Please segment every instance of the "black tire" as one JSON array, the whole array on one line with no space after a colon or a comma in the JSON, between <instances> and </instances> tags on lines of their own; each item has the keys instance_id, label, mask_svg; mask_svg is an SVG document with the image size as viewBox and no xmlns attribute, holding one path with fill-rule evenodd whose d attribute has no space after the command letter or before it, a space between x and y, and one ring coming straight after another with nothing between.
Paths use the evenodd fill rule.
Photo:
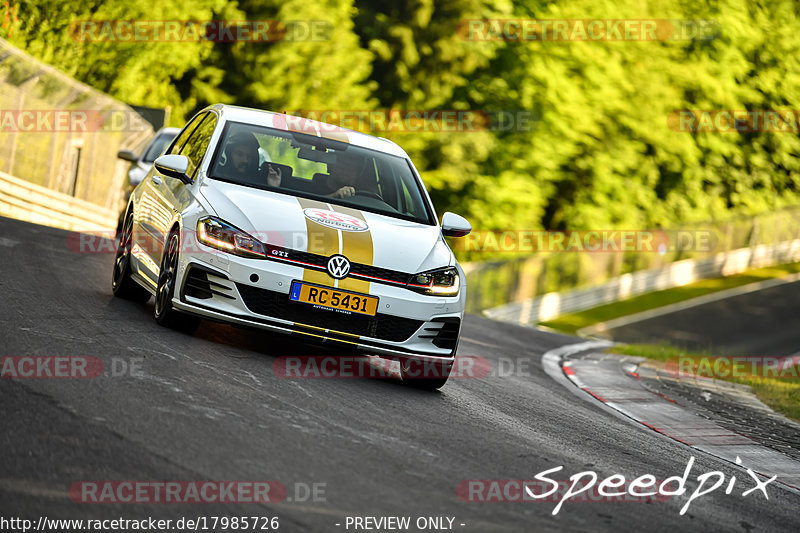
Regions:
<instances>
[{"instance_id":1,"label":"black tire","mask_svg":"<svg viewBox=\"0 0 800 533\"><path fill-rule=\"evenodd\" d=\"M162 262L156 292L154 312L154 318L159 325L186 332L194 331L199 324L200 318L182 313L173 308L172 301L174 295L177 273L180 244L179 234L173 231L168 237L162 258Z\"/></svg>"},{"instance_id":2,"label":"black tire","mask_svg":"<svg viewBox=\"0 0 800 533\"><path fill-rule=\"evenodd\" d=\"M123 224L124 224L126 212L123 210L120 214L118 218L117 224L115 232L115 238L119 238L119 236L123 228Z\"/></svg>"},{"instance_id":3,"label":"black tire","mask_svg":"<svg viewBox=\"0 0 800 533\"><path fill-rule=\"evenodd\" d=\"M131 277L131 250L133 238L133 212L129 211L125 218L125 221L119 235L118 244L112 276L112 292L114 296L140 303L144 303L148 301L151 295L148 291L136 283Z\"/></svg>"},{"instance_id":4,"label":"black tire","mask_svg":"<svg viewBox=\"0 0 800 533\"><path fill-rule=\"evenodd\" d=\"M437 390L444 386L448 379L454 363L454 359L446 361L424 361L411 358L409 359L400 360L401 375L404 383L415 388L425 390Z\"/></svg>"}]
</instances>

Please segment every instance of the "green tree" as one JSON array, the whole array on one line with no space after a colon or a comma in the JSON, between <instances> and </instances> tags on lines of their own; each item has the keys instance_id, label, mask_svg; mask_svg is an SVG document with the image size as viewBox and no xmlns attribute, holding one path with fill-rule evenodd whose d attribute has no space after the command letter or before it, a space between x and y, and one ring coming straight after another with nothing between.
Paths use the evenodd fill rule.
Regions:
<instances>
[{"instance_id":1,"label":"green tree","mask_svg":"<svg viewBox=\"0 0 800 533\"><path fill-rule=\"evenodd\" d=\"M34 55L86 83L128 103L156 107L173 107L178 123L195 106L198 99L193 92L200 92L203 81L214 80L215 69L205 67L204 63L212 51L212 43L205 41L160 42L153 40L128 40L118 38L102 39L102 26L82 23L110 21L166 21L213 20L215 15L224 11L229 3L225 0L200 0L190 2L143 0L136 2L82 0L66 3L56 0L41 0L36 2L22 1L19 5L19 32L14 33L12 41ZM193 71L199 80L191 85L198 91L182 91L176 83L188 71Z\"/></svg>"},{"instance_id":2,"label":"green tree","mask_svg":"<svg viewBox=\"0 0 800 533\"><path fill-rule=\"evenodd\" d=\"M219 87L237 104L275 110L369 109L373 106L371 95L374 84L368 81L371 54L361 48L353 29L351 2L343 0L319 1L298 0L280 1L243 1L238 5L247 20L277 20L286 25L288 31L283 39L273 42L216 43L211 61L225 71ZM303 38L307 31L309 38Z\"/></svg>"}]
</instances>

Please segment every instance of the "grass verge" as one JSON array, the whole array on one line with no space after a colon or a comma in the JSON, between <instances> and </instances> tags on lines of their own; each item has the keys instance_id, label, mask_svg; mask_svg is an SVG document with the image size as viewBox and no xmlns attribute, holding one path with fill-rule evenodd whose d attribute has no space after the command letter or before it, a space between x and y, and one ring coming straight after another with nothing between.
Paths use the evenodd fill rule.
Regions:
<instances>
[{"instance_id":1,"label":"grass verge","mask_svg":"<svg viewBox=\"0 0 800 533\"><path fill-rule=\"evenodd\" d=\"M800 379L753 376L743 377L719 375L714 378L735 383L749 385L760 401L781 414L800 423ZM696 361L702 358L710 359L714 357L706 352L691 352L665 344L656 345L646 344L621 344L610 347L607 351L611 353L643 357L656 360L677 362L680 358L691 358ZM800 367L795 367L794 376L800 375Z\"/></svg>"},{"instance_id":2,"label":"grass verge","mask_svg":"<svg viewBox=\"0 0 800 533\"><path fill-rule=\"evenodd\" d=\"M705 279L688 285L649 293L575 313L564 314L553 320L540 323L540 325L565 333L574 334L580 329L602 322L686 300L712 293L770 279L783 277L800 272L800 262L748 270L739 274L718 278Z\"/></svg>"}]
</instances>

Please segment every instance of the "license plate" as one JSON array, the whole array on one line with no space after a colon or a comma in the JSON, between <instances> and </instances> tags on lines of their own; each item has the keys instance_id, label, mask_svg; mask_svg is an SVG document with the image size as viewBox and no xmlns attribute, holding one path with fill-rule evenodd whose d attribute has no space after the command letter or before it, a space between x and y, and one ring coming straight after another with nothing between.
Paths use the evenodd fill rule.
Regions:
<instances>
[{"instance_id":1,"label":"license plate","mask_svg":"<svg viewBox=\"0 0 800 533\"><path fill-rule=\"evenodd\" d=\"M290 293L290 300L335 310L372 316L376 315L379 299L376 297L305 283L293 280Z\"/></svg>"}]
</instances>

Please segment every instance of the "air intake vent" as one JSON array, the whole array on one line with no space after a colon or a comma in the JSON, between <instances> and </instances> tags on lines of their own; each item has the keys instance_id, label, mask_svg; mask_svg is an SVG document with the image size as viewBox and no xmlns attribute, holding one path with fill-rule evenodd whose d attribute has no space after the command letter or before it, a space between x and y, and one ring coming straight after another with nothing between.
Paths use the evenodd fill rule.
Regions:
<instances>
[{"instance_id":1,"label":"air intake vent","mask_svg":"<svg viewBox=\"0 0 800 533\"><path fill-rule=\"evenodd\" d=\"M432 322L439 323L444 323L432 341L434 345L440 348L453 350L456 346L460 329L460 319L456 317L449 317L445 318L437 318L432 320Z\"/></svg>"},{"instance_id":2,"label":"air intake vent","mask_svg":"<svg viewBox=\"0 0 800 533\"><path fill-rule=\"evenodd\" d=\"M184 295L199 299L210 299L214 294L225 298L234 299L236 298L230 294L233 289L216 281L209 279L209 277L220 279L226 279L220 274L208 269L192 264L187 270L184 281L183 290Z\"/></svg>"}]
</instances>

